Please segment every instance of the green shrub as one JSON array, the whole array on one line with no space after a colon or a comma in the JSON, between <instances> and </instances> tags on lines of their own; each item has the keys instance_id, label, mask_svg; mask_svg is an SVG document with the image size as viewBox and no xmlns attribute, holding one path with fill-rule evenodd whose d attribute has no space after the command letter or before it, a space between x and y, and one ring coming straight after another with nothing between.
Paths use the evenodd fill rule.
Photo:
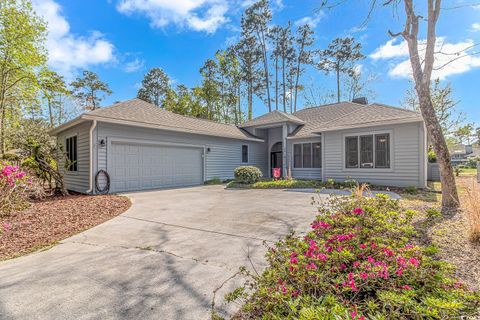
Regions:
<instances>
[{"instance_id":1,"label":"green shrub","mask_svg":"<svg viewBox=\"0 0 480 320\"><path fill-rule=\"evenodd\" d=\"M431 163L436 163L437 161L437 159L436 154L432 148L430 148L427 154L428 158L428 162Z\"/></svg>"},{"instance_id":2,"label":"green shrub","mask_svg":"<svg viewBox=\"0 0 480 320\"><path fill-rule=\"evenodd\" d=\"M409 186L404 189L404 192L408 194L413 195L417 194L418 192L417 188L413 186Z\"/></svg>"},{"instance_id":3,"label":"green shrub","mask_svg":"<svg viewBox=\"0 0 480 320\"><path fill-rule=\"evenodd\" d=\"M435 219L441 216L441 212L438 210L434 208L428 208L430 209L426 209L425 211L428 219Z\"/></svg>"},{"instance_id":4,"label":"green shrub","mask_svg":"<svg viewBox=\"0 0 480 320\"><path fill-rule=\"evenodd\" d=\"M228 301L240 301L244 303L240 313L242 319L422 319L451 319L478 315L480 304L480 294L466 288L452 276L452 268L447 263L435 260L425 252L424 248L412 245L411 238L415 233L411 222L416 212L402 209L397 201L392 201L383 196L376 198L351 197L347 198L335 198L319 208L319 215L312 224L312 230L305 236L299 237L292 234L268 250L267 256L268 266L260 276L245 272L249 277L247 284L226 297Z\"/></svg>"},{"instance_id":5,"label":"green shrub","mask_svg":"<svg viewBox=\"0 0 480 320\"><path fill-rule=\"evenodd\" d=\"M241 167L237 167L234 171L234 175L237 182L244 184L252 184L258 181L262 177L262 173L259 168L252 166L239 166Z\"/></svg>"},{"instance_id":6,"label":"green shrub","mask_svg":"<svg viewBox=\"0 0 480 320\"><path fill-rule=\"evenodd\" d=\"M221 179L217 177L216 177L214 178L213 178L204 182L205 185L216 185L221 184L223 183Z\"/></svg>"},{"instance_id":7,"label":"green shrub","mask_svg":"<svg viewBox=\"0 0 480 320\"><path fill-rule=\"evenodd\" d=\"M282 180L259 181L251 185L250 187L256 189L267 189L271 188L275 189L276 188L280 189L285 188L321 188L323 185L321 181L315 180L307 180L285 179L281 179Z\"/></svg>"}]
</instances>

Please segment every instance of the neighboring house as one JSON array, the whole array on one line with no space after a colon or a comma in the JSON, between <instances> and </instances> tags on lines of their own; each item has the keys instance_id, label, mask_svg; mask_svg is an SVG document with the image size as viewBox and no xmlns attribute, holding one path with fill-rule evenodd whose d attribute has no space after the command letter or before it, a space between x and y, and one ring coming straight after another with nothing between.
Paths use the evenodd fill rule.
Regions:
<instances>
[{"instance_id":1,"label":"neighboring house","mask_svg":"<svg viewBox=\"0 0 480 320\"><path fill-rule=\"evenodd\" d=\"M462 165L466 163L467 163L469 157L475 157L480 155L480 151L479 148L474 147L471 145L466 145L460 144L454 146L450 148L452 165L456 166L457 165Z\"/></svg>"},{"instance_id":2,"label":"neighboring house","mask_svg":"<svg viewBox=\"0 0 480 320\"><path fill-rule=\"evenodd\" d=\"M65 171L65 179L68 189L85 193L95 192L94 181L96 173L102 169L107 171L111 179L111 192L115 192L197 185L214 178L226 179L233 178L233 170L240 165L258 166L266 177L271 177L271 168L281 167L283 176L291 175L295 178L334 180L354 179L380 185L426 187L426 135L421 115L415 112L379 104L362 104L346 102L304 109L292 114L274 111L237 126L175 114L138 99L133 99L87 113L53 130L51 134L57 136L72 164Z\"/></svg>"}]
</instances>

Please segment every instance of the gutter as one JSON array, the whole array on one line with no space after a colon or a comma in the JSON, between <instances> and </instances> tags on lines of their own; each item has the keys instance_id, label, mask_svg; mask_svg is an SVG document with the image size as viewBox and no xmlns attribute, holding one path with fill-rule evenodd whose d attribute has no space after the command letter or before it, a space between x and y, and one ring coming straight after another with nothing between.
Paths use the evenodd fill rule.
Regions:
<instances>
[{"instance_id":1,"label":"gutter","mask_svg":"<svg viewBox=\"0 0 480 320\"><path fill-rule=\"evenodd\" d=\"M89 144L90 146L89 151L90 155L89 172L89 189L85 192L88 194L93 193L93 132L97 125L97 121L98 120L94 119L90 128L89 133Z\"/></svg>"}]
</instances>

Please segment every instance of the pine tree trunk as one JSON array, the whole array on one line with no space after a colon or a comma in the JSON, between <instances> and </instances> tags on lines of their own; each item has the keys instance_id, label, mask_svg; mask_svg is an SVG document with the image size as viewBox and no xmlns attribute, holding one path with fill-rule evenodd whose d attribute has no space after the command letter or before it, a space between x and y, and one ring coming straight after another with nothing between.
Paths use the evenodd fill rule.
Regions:
<instances>
[{"instance_id":1,"label":"pine tree trunk","mask_svg":"<svg viewBox=\"0 0 480 320\"><path fill-rule=\"evenodd\" d=\"M275 58L275 105L277 111L278 109L278 90L279 92L278 83L278 55L276 55Z\"/></svg>"}]
</instances>

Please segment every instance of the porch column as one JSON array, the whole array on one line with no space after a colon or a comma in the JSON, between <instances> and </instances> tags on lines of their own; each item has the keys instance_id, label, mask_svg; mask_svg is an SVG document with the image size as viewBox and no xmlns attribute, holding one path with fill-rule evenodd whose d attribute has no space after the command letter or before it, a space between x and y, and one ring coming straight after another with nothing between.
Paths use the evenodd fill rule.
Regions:
<instances>
[{"instance_id":1,"label":"porch column","mask_svg":"<svg viewBox=\"0 0 480 320\"><path fill-rule=\"evenodd\" d=\"M284 178L287 177L287 163L288 159L287 152L287 143L288 129L287 124L283 124L282 131L282 175Z\"/></svg>"}]
</instances>

